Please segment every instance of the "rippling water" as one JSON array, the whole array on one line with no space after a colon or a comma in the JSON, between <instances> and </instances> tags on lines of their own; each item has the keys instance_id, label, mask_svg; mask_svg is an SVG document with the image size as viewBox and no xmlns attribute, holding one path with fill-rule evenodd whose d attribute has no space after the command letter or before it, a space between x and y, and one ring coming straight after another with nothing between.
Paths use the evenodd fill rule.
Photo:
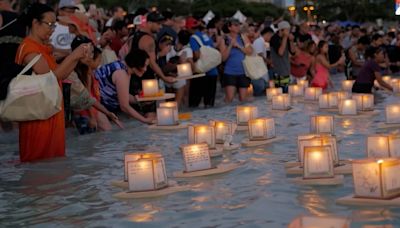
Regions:
<instances>
[{"instance_id":1,"label":"rippling water","mask_svg":"<svg viewBox=\"0 0 400 228\"><path fill-rule=\"evenodd\" d=\"M352 219L352 227L361 227L367 225L391 224L395 227L400 227L400 209L387 207L349 207L336 205L334 200L353 192L352 176L346 176L344 185L336 187L314 187L300 186L290 183L285 173L283 162L296 159L296 135L309 132L309 115L319 113L316 106L305 104L296 104L297 111L285 113L271 111L264 98L259 98L251 103L259 107L261 115L275 117L277 125L277 134L285 137L284 141L255 148L243 148L234 153L229 153L214 162L239 161L246 161L241 167L228 174L184 180L178 182L191 185L191 191L178 193L159 198L124 201L117 200L111 197L120 190L109 185L110 181L123 178L123 153L137 151L159 151L164 155L169 176L175 171L183 169L182 159L178 148L180 144L186 143L186 131L159 132L150 130L134 122L129 123L126 129L77 137L76 132L68 132L67 147L67 158L29 164L18 164L17 134L0 132L0 141L0 226L73 227L233 227L241 226L250 227L285 227L292 219L301 214L346 216ZM382 111L379 116L359 119L336 119L336 134L345 138L339 145L340 158L361 158L365 156L365 135L376 132L376 125L385 119ZM191 122L202 123L213 118L235 120L235 105L206 110L196 110L193 114ZM399 99L383 94L376 97L378 110L382 110L385 104L393 102ZM238 132L233 139L239 143L247 134Z\"/></svg>"}]
</instances>

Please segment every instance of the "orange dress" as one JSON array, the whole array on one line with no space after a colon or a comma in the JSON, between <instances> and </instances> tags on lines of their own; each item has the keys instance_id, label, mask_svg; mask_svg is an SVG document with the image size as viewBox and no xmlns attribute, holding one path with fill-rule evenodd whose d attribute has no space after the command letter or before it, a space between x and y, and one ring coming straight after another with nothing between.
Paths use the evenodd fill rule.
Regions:
<instances>
[{"instance_id":1,"label":"orange dress","mask_svg":"<svg viewBox=\"0 0 400 228\"><path fill-rule=\"evenodd\" d=\"M62 106L62 110L48 119L44 120L40 120L19 122L19 136L20 158L21 162L27 162L42 159L65 156L65 128L64 111ZM29 54L33 53L42 54L42 58L46 60L49 67L52 70L56 69L57 65L54 57L51 55L52 51L50 47L39 43L27 36L23 41L19 47L16 56L16 63L22 64L25 57ZM60 82L60 88L61 86L61 80Z\"/></svg>"}]
</instances>

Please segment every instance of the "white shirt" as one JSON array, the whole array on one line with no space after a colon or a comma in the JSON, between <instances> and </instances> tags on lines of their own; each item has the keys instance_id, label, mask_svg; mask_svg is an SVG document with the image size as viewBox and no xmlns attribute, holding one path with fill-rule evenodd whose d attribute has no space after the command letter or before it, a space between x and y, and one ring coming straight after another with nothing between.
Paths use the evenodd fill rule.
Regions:
<instances>
[{"instance_id":1,"label":"white shirt","mask_svg":"<svg viewBox=\"0 0 400 228\"><path fill-rule=\"evenodd\" d=\"M75 37L75 35L70 33L68 27L60 24L57 21L56 26L56 27L50 38L52 44L54 48L59 49L63 49L67 50L71 49L71 46L70 46L72 42Z\"/></svg>"},{"instance_id":2,"label":"white shirt","mask_svg":"<svg viewBox=\"0 0 400 228\"><path fill-rule=\"evenodd\" d=\"M175 48L171 48L171 51L167 54L166 58L168 62L171 58L172 58L176 56L180 56L178 57L184 56L185 59L192 58L193 58L193 52L191 48L187 45L180 50L181 51L176 52Z\"/></svg>"},{"instance_id":3,"label":"white shirt","mask_svg":"<svg viewBox=\"0 0 400 228\"><path fill-rule=\"evenodd\" d=\"M266 47L266 43L263 37L261 36L255 40L254 41L252 45L253 49L253 55L259 55L261 53L264 58L266 58L266 53L267 49Z\"/></svg>"}]
</instances>

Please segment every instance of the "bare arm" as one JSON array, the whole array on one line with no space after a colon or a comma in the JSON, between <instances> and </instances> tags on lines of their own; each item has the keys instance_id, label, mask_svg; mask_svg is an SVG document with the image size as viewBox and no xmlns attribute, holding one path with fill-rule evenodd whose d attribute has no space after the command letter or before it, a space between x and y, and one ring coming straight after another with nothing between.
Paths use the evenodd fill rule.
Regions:
<instances>
[{"instance_id":1,"label":"bare arm","mask_svg":"<svg viewBox=\"0 0 400 228\"><path fill-rule=\"evenodd\" d=\"M380 72L374 72L376 80L377 80L379 84L385 88L386 88L391 91L393 91L393 88L382 79L382 74L381 76Z\"/></svg>"},{"instance_id":2,"label":"bare arm","mask_svg":"<svg viewBox=\"0 0 400 228\"><path fill-rule=\"evenodd\" d=\"M62 63L58 65L56 69L52 71L60 81L67 78L74 69L80 58L83 58L85 54L85 45L83 44L73 51L70 55L66 57ZM44 58L40 58L38 62L33 66L33 71L38 74L44 74L49 72L50 71L50 67L49 66ZM26 56L24 60L24 64L28 64L33 58L39 54L40 53L31 53Z\"/></svg>"},{"instance_id":3,"label":"bare arm","mask_svg":"<svg viewBox=\"0 0 400 228\"><path fill-rule=\"evenodd\" d=\"M336 62L332 64L331 65L327 59L325 59L327 58L321 55L319 55L315 58L317 58L317 62L318 61L324 66L329 69L335 67L339 65L343 62L343 57L342 57Z\"/></svg>"},{"instance_id":4,"label":"bare arm","mask_svg":"<svg viewBox=\"0 0 400 228\"><path fill-rule=\"evenodd\" d=\"M242 36L243 41L244 43L244 47L242 48L243 47L239 47L242 52L246 55L251 55L253 52L253 48L251 44L249 39L245 36Z\"/></svg>"},{"instance_id":5,"label":"bare arm","mask_svg":"<svg viewBox=\"0 0 400 228\"><path fill-rule=\"evenodd\" d=\"M287 45L288 36L283 36L280 46L278 50L278 54L281 56L283 56Z\"/></svg>"},{"instance_id":6,"label":"bare arm","mask_svg":"<svg viewBox=\"0 0 400 228\"><path fill-rule=\"evenodd\" d=\"M171 77L166 77L159 66L156 61L156 54L155 49L156 51L155 43L153 39L147 36L145 36L140 40L139 44L139 48L147 52L150 58L150 66L153 71L163 80L169 83L175 82L175 79Z\"/></svg>"},{"instance_id":7,"label":"bare arm","mask_svg":"<svg viewBox=\"0 0 400 228\"><path fill-rule=\"evenodd\" d=\"M129 85L130 79L126 72L122 70L118 70L113 73L112 79L115 85L116 85L118 100L120 105L120 109L124 112L128 114L130 116L144 123L151 123L151 121L143 116L131 107L129 103Z\"/></svg>"}]
</instances>

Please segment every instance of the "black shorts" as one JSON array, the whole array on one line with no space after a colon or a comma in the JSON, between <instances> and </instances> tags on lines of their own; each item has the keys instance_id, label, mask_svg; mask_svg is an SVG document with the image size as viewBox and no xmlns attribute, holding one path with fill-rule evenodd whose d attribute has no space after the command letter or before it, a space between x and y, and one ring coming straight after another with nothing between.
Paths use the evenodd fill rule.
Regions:
<instances>
[{"instance_id":1,"label":"black shorts","mask_svg":"<svg viewBox=\"0 0 400 228\"><path fill-rule=\"evenodd\" d=\"M140 102L136 104L135 104L130 105L138 112L142 115L144 116L145 115L148 113L156 113L156 103L155 101L151 101L149 102Z\"/></svg>"},{"instance_id":2,"label":"black shorts","mask_svg":"<svg viewBox=\"0 0 400 228\"><path fill-rule=\"evenodd\" d=\"M223 87L228 86L233 86L237 88L248 88L252 80L244 75L234 75L224 74L222 78L222 83Z\"/></svg>"},{"instance_id":3,"label":"black shorts","mask_svg":"<svg viewBox=\"0 0 400 228\"><path fill-rule=\"evenodd\" d=\"M372 83L357 83L357 82L353 84L352 91L354 93L372 93L372 89L373 85Z\"/></svg>"}]
</instances>

